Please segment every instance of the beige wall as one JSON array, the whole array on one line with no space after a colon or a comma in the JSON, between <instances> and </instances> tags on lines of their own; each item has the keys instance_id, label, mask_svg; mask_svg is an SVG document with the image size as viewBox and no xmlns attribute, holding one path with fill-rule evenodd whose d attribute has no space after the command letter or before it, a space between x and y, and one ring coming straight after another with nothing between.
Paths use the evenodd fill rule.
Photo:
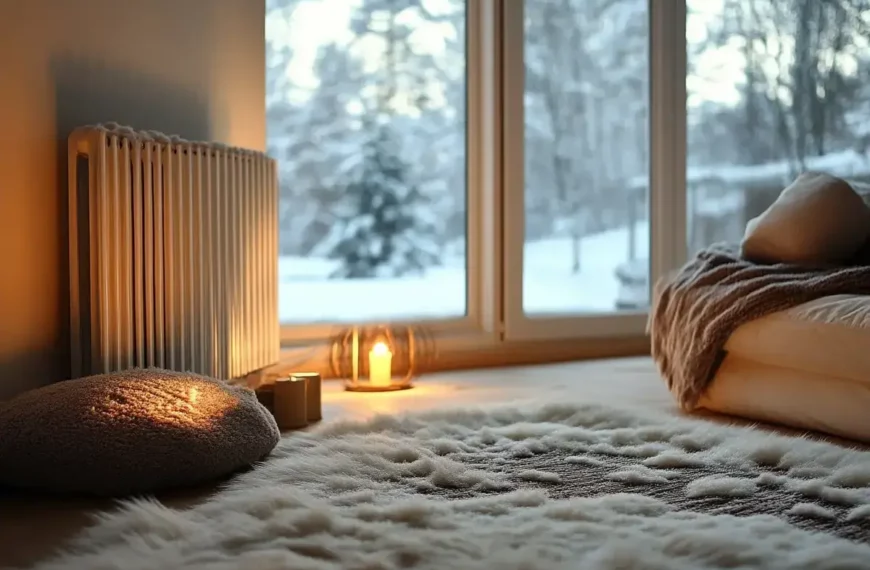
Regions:
<instances>
[{"instance_id":1,"label":"beige wall","mask_svg":"<svg viewBox=\"0 0 870 570\"><path fill-rule=\"evenodd\" d=\"M265 148L264 81L264 0L0 0L0 400L69 375L66 219L65 138L76 125L113 120L140 128L159 130L201 140L213 140L256 149Z\"/></svg>"}]
</instances>

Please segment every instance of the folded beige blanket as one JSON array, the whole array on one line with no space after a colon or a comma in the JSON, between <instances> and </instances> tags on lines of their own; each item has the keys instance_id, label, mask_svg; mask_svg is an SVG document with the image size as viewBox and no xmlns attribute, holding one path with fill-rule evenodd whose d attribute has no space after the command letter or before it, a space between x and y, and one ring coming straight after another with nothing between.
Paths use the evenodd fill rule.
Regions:
<instances>
[{"instance_id":1,"label":"folded beige blanket","mask_svg":"<svg viewBox=\"0 0 870 570\"><path fill-rule=\"evenodd\" d=\"M684 410L692 410L707 387L724 355L724 347L731 334L743 323L826 296L840 294L870 294L870 265L856 264L834 267L802 267L785 264L761 265L742 259L737 245L716 244L703 250L671 277L660 281L655 288L648 327L651 338L652 355L671 392Z\"/></svg>"}]
</instances>

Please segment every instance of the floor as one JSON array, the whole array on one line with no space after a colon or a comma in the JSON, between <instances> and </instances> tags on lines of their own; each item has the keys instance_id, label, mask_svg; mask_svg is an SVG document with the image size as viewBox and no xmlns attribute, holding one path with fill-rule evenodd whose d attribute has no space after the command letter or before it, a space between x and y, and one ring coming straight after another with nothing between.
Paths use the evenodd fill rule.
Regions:
<instances>
[{"instance_id":1,"label":"floor","mask_svg":"<svg viewBox=\"0 0 870 570\"><path fill-rule=\"evenodd\" d=\"M527 401L557 397L566 400L640 404L650 408L679 413L649 358L629 358L537 366L448 373L428 376L420 379L414 389L400 392L371 394L345 392L339 382L329 382L324 386L323 409L325 421L345 418L362 419L373 414L418 411L443 407ZM0 495L0 569L31 564L48 555L86 525L93 514L113 506L111 501L49 499L44 497ZM159 497L164 503L180 508L191 505L206 498L215 489L211 488L189 490ZM712 420L739 423L735 418L709 415Z\"/></svg>"}]
</instances>

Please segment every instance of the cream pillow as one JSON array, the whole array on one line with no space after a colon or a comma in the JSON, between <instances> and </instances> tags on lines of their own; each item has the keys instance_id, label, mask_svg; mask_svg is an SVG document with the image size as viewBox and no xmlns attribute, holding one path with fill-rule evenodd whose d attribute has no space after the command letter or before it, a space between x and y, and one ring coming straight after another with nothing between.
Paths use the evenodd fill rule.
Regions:
<instances>
[{"instance_id":1,"label":"cream pillow","mask_svg":"<svg viewBox=\"0 0 870 570\"><path fill-rule=\"evenodd\" d=\"M753 261L769 263L789 263L807 265L823 265L843 262L853 257L870 237L870 210L862 198L846 181L823 173L807 172L802 174L782 192L775 202L763 213L749 222L741 245L743 257Z\"/></svg>"}]
</instances>

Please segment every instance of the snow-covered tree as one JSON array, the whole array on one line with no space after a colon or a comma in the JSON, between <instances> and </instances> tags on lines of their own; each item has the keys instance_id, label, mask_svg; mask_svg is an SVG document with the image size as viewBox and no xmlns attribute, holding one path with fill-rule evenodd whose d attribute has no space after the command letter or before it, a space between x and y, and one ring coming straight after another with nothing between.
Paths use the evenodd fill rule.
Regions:
<instances>
[{"instance_id":1,"label":"snow-covered tree","mask_svg":"<svg viewBox=\"0 0 870 570\"><path fill-rule=\"evenodd\" d=\"M358 102L366 81L361 62L350 51L339 45L329 44L320 47L313 69L319 84L309 95L301 109L293 134L293 143L287 147L286 166L282 183L293 196L289 206L292 218L286 229L288 240L296 244L297 253L307 255L330 231L335 222L334 209L343 198L343 186L360 162L361 148L365 141L360 128L359 119L353 108Z\"/></svg>"},{"instance_id":2,"label":"snow-covered tree","mask_svg":"<svg viewBox=\"0 0 870 570\"><path fill-rule=\"evenodd\" d=\"M351 175L332 211L338 218L333 230L317 249L343 262L334 278L351 278L389 275L396 276L423 269L439 262L439 247L443 239L443 228L435 225L439 200L449 197L446 187L443 150L438 147L444 101L436 103L431 100L438 96L439 78L433 55L419 49L415 40L416 27L427 18L440 18L430 13L422 0L364 0L355 13L351 25L359 43L368 46L369 54L376 50L380 53L376 64L365 73L369 82L361 91L363 129L360 133L362 163Z\"/></svg>"},{"instance_id":3,"label":"snow-covered tree","mask_svg":"<svg viewBox=\"0 0 870 570\"><path fill-rule=\"evenodd\" d=\"M723 0L719 17L707 19L706 37L691 48L694 59L719 50L728 54L743 67L743 79L734 86L740 98L734 105L705 106L697 110L704 115L693 121L698 129L711 129L708 123L715 121L727 128L727 145L718 140L708 149L697 149L696 161L705 159L720 164L735 161L744 164L760 164L789 159L799 170L808 157L821 155L855 144L861 137L861 120L855 121L855 110L866 105L866 78L861 71L867 69L870 52L870 2L863 0ZM693 66L694 80L718 79L719 68ZM694 0L698 7L707 7L703 0Z\"/></svg>"},{"instance_id":4,"label":"snow-covered tree","mask_svg":"<svg viewBox=\"0 0 870 570\"><path fill-rule=\"evenodd\" d=\"M537 0L526 4L526 134L526 239L562 232L571 238L573 245L572 265L575 272L581 271L580 241L585 235L626 224L629 198L624 180L643 173L647 163L647 125L648 119L647 74L647 0Z\"/></svg>"},{"instance_id":5,"label":"snow-covered tree","mask_svg":"<svg viewBox=\"0 0 870 570\"><path fill-rule=\"evenodd\" d=\"M346 279L383 276L392 277L421 272L438 261L437 232L431 216L427 215L427 201L416 186L408 182L409 165L400 158L400 148L388 124L370 125L373 135L362 149L362 161L349 184L344 189L345 197L335 212L338 218L333 230L319 248L342 263L331 277Z\"/></svg>"},{"instance_id":6,"label":"snow-covered tree","mask_svg":"<svg viewBox=\"0 0 870 570\"><path fill-rule=\"evenodd\" d=\"M346 47L326 43L318 49L312 72L317 81L316 87L291 85L283 98L267 107L270 154L278 159L281 200L281 240L283 253L294 255L308 255L313 247L327 234L333 223L332 206L341 196L341 186L359 159L359 149L363 141L360 136L359 119L351 109L358 103L365 79L360 61Z\"/></svg>"}]
</instances>

